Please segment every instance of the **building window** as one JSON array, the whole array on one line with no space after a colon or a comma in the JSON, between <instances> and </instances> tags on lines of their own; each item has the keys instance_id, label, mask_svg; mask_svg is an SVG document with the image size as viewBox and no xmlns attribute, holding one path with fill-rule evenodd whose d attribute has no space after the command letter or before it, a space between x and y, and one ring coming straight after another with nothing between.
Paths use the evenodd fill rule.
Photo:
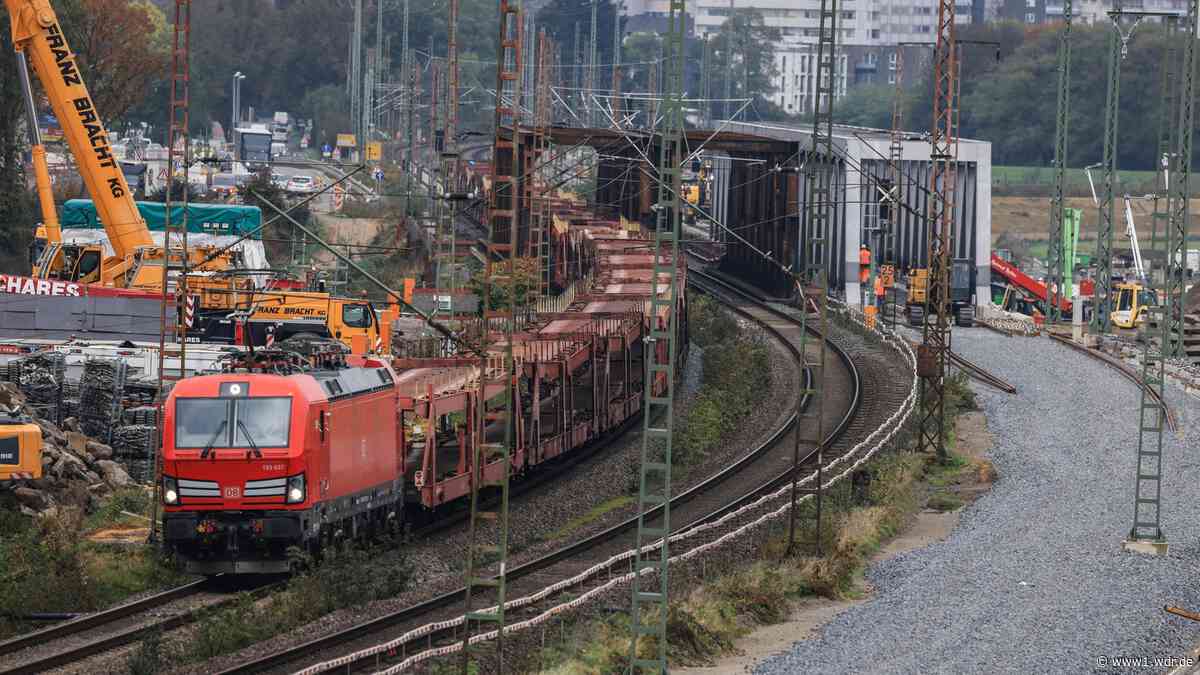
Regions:
<instances>
[{"instance_id":1,"label":"building window","mask_svg":"<svg viewBox=\"0 0 1200 675\"><path fill-rule=\"evenodd\" d=\"M845 20L853 20L855 17L855 11L841 11L841 18Z\"/></svg>"},{"instance_id":2,"label":"building window","mask_svg":"<svg viewBox=\"0 0 1200 675\"><path fill-rule=\"evenodd\" d=\"M889 84L895 84L896 78L896 74L893 72L889 72L888 81Z\"/></svg>"},{"instance_id":3,"label":"building window","mask_svg":"<svg viewBox=\"0 0 1200 675\"><path fill-rule=\"evenodd\" d=\"M897 63L897 53L893 51L888 54L889 70L895 70Z\"/></svg>"},{"instance_id":4,"label":"building window","mask_svg":"<svg viewBox=\"0 0 1200 675\"><path fill-rule=\"evenodd\" d=\"M1026 7L1029 8L1036 8L1037 4L1037 0L1026 0Z\"/></svg>"},{"instance_id":5,"label":"building window","mask_svg":"<svg viewBox=\"0 0 1200 675\"><path fill-rule=\"evenodd\" d=\"M870 31L870 35L871 39L879 39L880 37L880 30L878 29L873 29Z\"/></svg>"},{"instance_id":6,"label":"building window","mask_svg":"<svg viewBox=\"0 0 1200 675\"><path fill-rule=\"evenodd\" d=\"M866 63L873 66L877 64L878 60L878 54L874 52L870 52L866 54Z\"/></svg>"},{"instance_id":7,"label":"building window","mask_svg":"<svg viewBox=\"0 0 1200 675\"><path fill-rule=\"evenodd\" d=\"M930 33L932 28L928 25L919 25L915 28L917 33Z\"/></svg>"},{"instance_id":8,"label":"building window","mask_svg":"<svg viewBox=\"0 0 1200 675\"><path fill-rule=\"evenodd\" d=\"M1032 24L1036 23L1036 15L1033 13L1026 13L1025 18L1026 23Z\"/></svg>"},{"instance_id":9,"label":"building window","mask_svg":"<svg viewBox=\"0 0 1200 675\"><path fill-rule=\"evenodd\" d=\"M782 70L786 71L787 67L787 57L785 54L782 58Z\"/></svg>"}]
</instances>

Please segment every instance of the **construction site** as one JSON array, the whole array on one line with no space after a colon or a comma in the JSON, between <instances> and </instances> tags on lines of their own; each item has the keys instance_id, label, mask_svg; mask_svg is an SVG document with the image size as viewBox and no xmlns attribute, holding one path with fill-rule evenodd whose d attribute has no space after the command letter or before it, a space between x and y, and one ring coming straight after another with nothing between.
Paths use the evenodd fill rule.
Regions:
<instances>
[{"instance_id":1,"label":"construction site","mask_svg":"<svg viewBox=\"0 0 1200 675\"><path fill-rule=\"evenodd\" d=\"M886 86L891 127L845 124L849 2L805 0L805 109L778 116L750 89L753 43L734 56L732 34L763 2L664 0L631 3L488 0L485 21L475 1L351 0L328 10L349 26L337 113L244 115L240 87L261 72L248 62L232 75L229 127L219 124L195 59L214 11L190 0L160 1L169 60L163 128L115 132L88 83L110 86L103 64L77 59L66 22L81 15L53 0L5 0L18 80L29 201L39 208L25 266L0 277L0 673L645 672L1200 672L1200 485L1192 475L1200 403L1200 296L1191 289L1200 254L1189 248L1198 0L1167 9L1114 6L1085 29L1104 32L1106 63L1073 63L1073 0L1059 7L1053 37L1054 122L1048 197L1024 197L992 162L1008 140L960 138L961 120L979 119L961 94L972 60L1016 58L994 41L958 36L971 10L945 0L914 8L932 22L926 42L896 42ZM1159 141L1137 196L1121 163L1121 86L1151 78L1161 96L1138 104ZM1106 81L1101 163L1087 164L1069 153L1081 71ZM1122 72L1136 32L1154 24L1158 72ZM478 26L487 26L495 53L481 55ZM731 33L701 32L718 15Z\"/></svg>"}]
</instances>

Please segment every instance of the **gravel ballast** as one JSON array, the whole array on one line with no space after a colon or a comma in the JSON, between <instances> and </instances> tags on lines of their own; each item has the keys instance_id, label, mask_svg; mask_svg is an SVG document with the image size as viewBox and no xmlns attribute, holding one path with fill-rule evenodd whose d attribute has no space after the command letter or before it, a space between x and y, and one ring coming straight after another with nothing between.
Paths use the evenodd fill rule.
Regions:
<instances>
[{"instance_id":1,"label":"gravel ballast","mask_svg":"<svg viewBox=\"0 0 1200 675\"><path fill-rule=\"evenodd\" d=\"M1197 479L1200 401L1170 387L1166 395L1178 415L1183 437L1164 435L1163 526L1170 544L1169 556L1156 558L1122 551L1121 544L1131 526L1140 390L1101 363L1045 338L1010 338L979 328L954 330L954 351L1017 386L1018 396L973 384L996 443L991 453L1000 477L988 494L964 510L959 526L946 540L873 566L866 575L875 592L869 601L845 611L811 638L759 664L755 673L833 672L942 673L983 672L1114 672L1113 658L1181 657L1200 639L1200 625L1163 612L1164 604L1200 609L1197 556L1200 531L1200 483ZM1170 668L1151 664L1137 672L1163 672Z\"/></svg>"}]
</instances>

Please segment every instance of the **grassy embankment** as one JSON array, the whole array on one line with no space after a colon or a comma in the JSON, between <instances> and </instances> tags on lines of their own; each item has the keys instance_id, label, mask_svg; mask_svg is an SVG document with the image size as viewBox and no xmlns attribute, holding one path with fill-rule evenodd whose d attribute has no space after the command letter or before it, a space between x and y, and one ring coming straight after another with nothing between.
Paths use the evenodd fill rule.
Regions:
<instances>
[{"instance_id":1,"label":"grassy embankment","mask_svg":"<svg viewBox=\"0 0 1200 675\"><path fill-rule=\"evenodd\" d=\"M145 488L131 487L116 492L105 500L94 513L87 516L75 509L63 507L53 514L34 519L8 509L0 512L0 640L44 626L41 622L31 622L21 618L31 614L69 612L91 612L110 606L139 593L170 587L186 581L159 554L156 548L144 544L118 545L94 543L87 538L98 531L145 527L146 521L138 517L148 514L151 495Z\"/></svg>"},{"instance_id":2,"label":"grassy embankment","mask_svg":"<svg viewBox=\"0 0 1200 675\"><path fill-rule=\"evenodd\" d=\"M383 541L376 547L360 547L350 544L336 550L327 550L320 564L312 565L306 560L305 571L292 576L281 589L262 597L245 592L232 604L207 613L184 635L168 638L155 634L148 636L128 657L129 671L135 675L158 673L167 663L174 667L232 653L256 643L287 632L339 609L364 606L374 601L397 595L406 589L412 576L412 567L404 558L393 553L400 545Z\"/></svg>"}]
</instances>

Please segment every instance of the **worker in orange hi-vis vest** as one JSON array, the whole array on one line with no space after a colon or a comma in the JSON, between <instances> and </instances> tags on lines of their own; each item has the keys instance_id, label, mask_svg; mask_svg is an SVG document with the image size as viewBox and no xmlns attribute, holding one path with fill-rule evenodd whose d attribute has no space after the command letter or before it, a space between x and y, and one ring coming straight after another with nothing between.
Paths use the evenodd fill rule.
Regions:
<instances>
[{"instance_id":1,"label":"worker in orange hi-vis vest","mask_svg":"<svg viewBox=\"0 0 1200 675\"><path fill-rule=\"evenodd\" d=\"M885 301L885 288L882 275L876 275L874 283L875 306L882 309Z\"/></svg>"},{"instance_id":2,"label":"worker in orange hi-vis vest","mask_svg":"<svg viewBox=\"0 0 1200 675\"><path fill-rule=\"evenodd\" d=\"M860 246L859 256L860 264L860 283L864 284L868 283L870 276L871 254L867 246L864 244Z\"/></svg>"}]
</instances>

